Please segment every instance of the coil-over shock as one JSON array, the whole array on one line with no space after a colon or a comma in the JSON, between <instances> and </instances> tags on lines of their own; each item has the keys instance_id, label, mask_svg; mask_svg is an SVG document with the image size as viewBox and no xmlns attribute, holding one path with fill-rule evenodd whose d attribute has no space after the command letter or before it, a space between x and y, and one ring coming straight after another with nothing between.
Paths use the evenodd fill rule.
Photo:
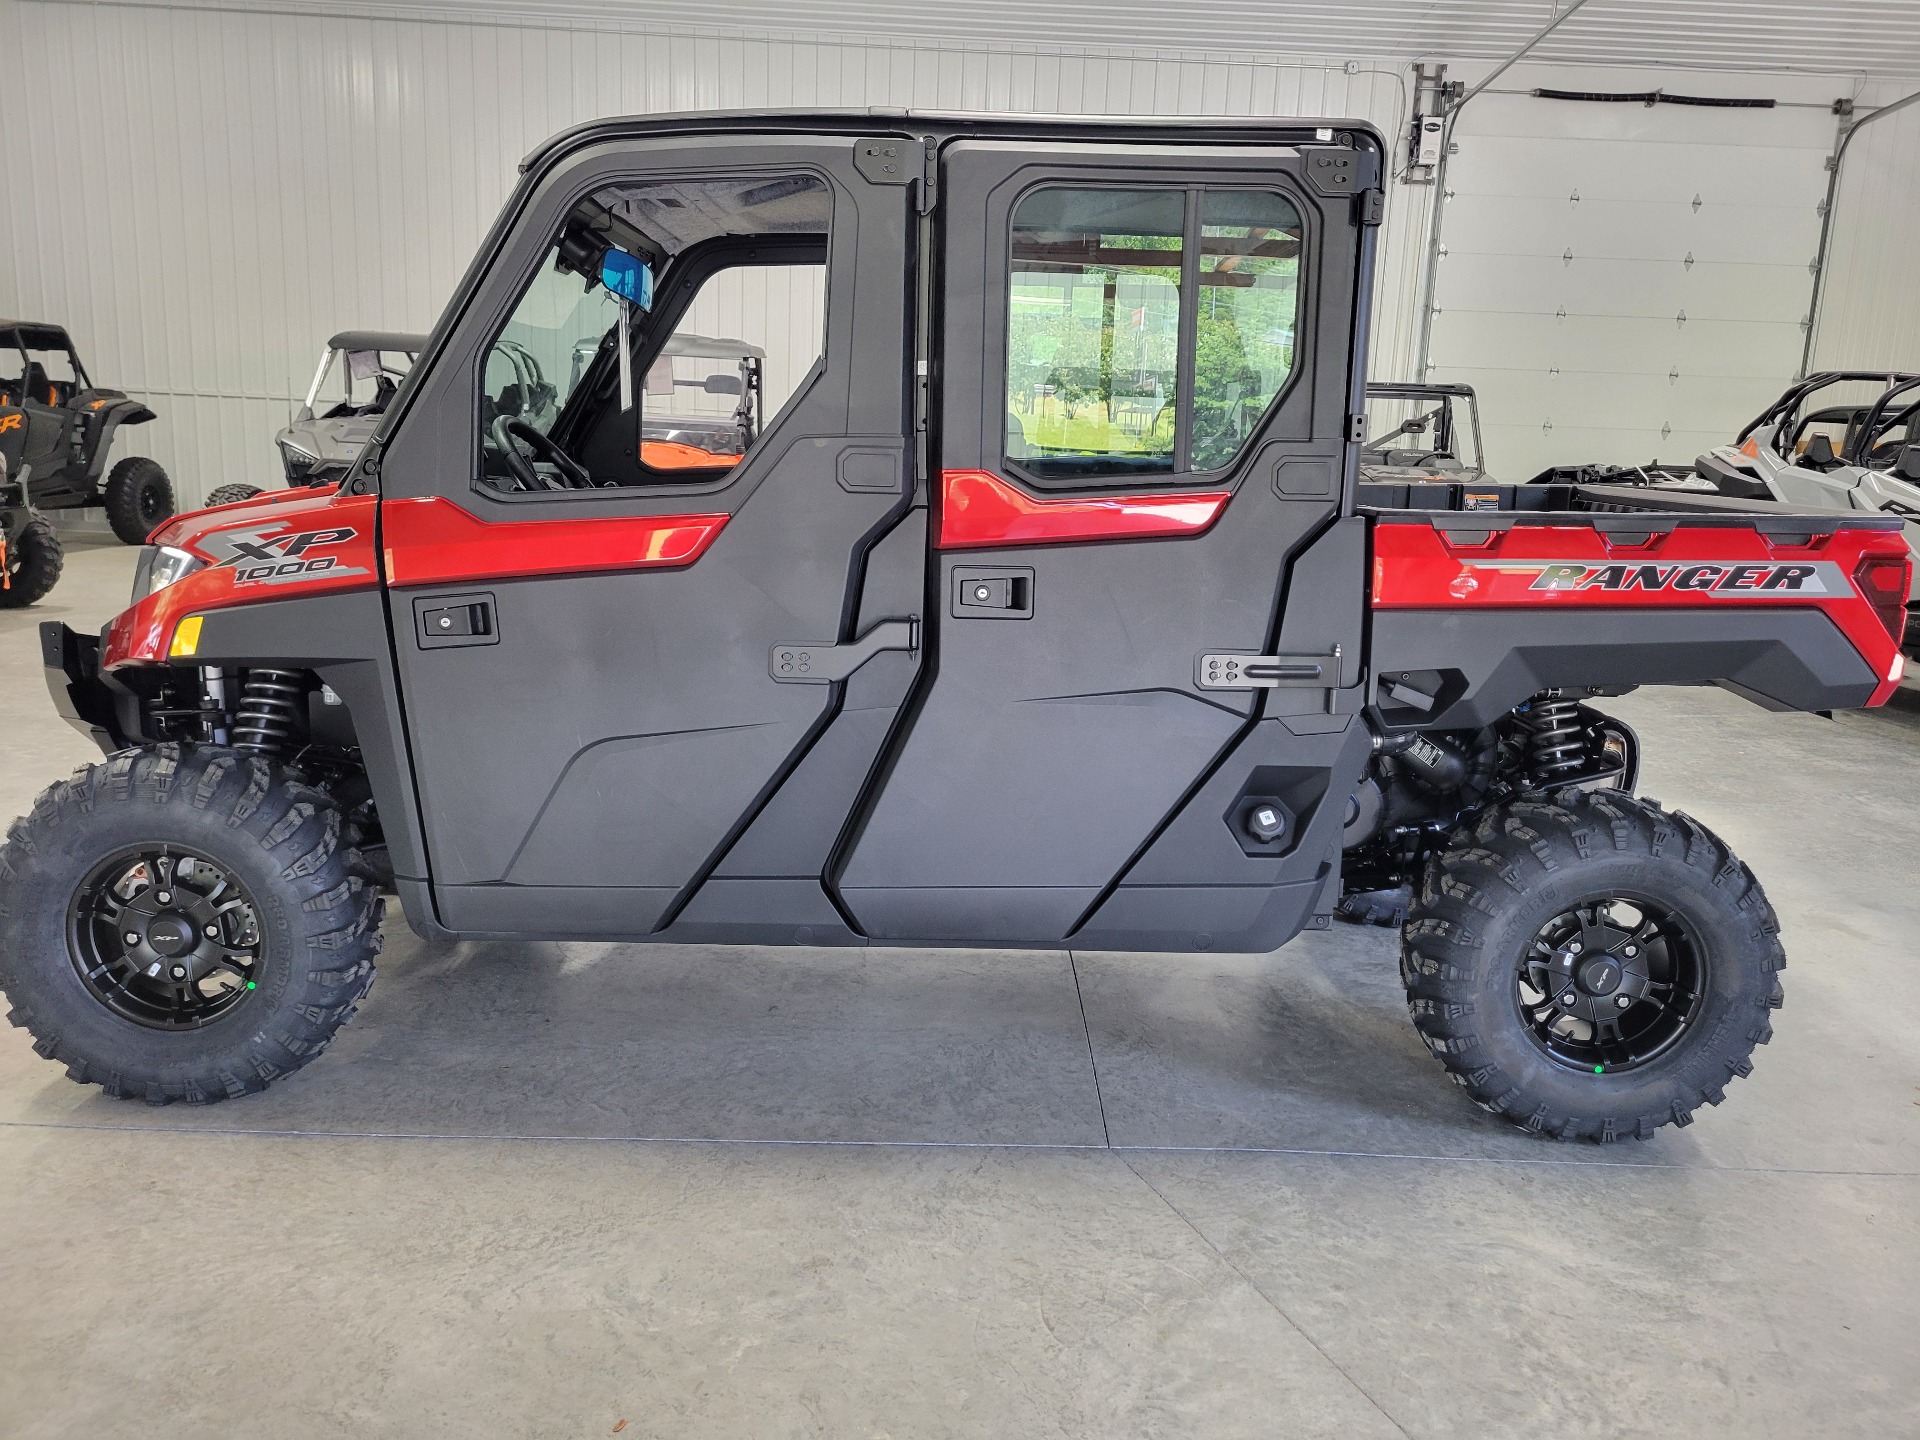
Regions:
<instances>
[{"instance_id":1,"label":"coil-over shock","mask_svg":"<svg viewBox=\"0 0 1920 1440\"><path fill-rule=\"evenodd\" d=\"M1578 704L1557 688L1540 691L1516 713L1516 718L1526 733L1526 768L1529 779L1538 787L1547 788L1582 771L1587 757L1586 729Z\"/></svg>"},{"instance_id":2,"label":"coil-over shock","mask_svg":"<svg viewBox=\"0 0 1920 1440\"><path fill-rule=\"evenodd\" d=\"M234 748L266 756L278 754L299 727L300 705L306 688L302 672L269 668L254 668L248 672L236 711L232 732Z\"/></svg>"}]
</instances>

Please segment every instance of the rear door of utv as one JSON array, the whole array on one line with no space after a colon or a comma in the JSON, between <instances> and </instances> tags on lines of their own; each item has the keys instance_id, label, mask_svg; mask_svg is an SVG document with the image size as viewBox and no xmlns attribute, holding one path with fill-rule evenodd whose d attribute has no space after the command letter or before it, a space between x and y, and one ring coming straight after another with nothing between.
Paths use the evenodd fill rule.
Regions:
<instances>
[{"instance_id":1,"label":"rear door of utv","mask_svg":"<svg viewBox=\"0 0 1920 1440\"><path fill-rule=\"evenodd\" d=\"M874 939L1173 949L1268 949L1331 908L1346 801L1367 749L1358 710L1365 555L1363 521L1340 518L1347 417L1363 409L1355 384L1370 203L1380 200L1377 141L1312 131L1231 145L1183 143L1177 131L1123 144L963 137L944 147L940 172L940 314L934 374L939 499L926 605L937 639L884 776L850 829L832 876L847 912ZM1248 686L1247 657L1278 657L1255 669L1280 687Z\"/></svg>"},{"instance_id":2,"label":"rear door of utv","mask_svg":"<svg viewBox=\"0 0 1920 1440\"><path fill-rule=\"evenodd\" d=\"M912 190L895 174L862 175L853 136L723 133L604 141L557 162L503 229L462 313L453 321L381 457L382 527L392 620L438 916L458 932L639 936L673 924L678 935L744 939L852 939L820 883L843 817L852 809L916 670L913 625L924 595L925 510L913 508L904 443L909 401ZM651 309L628 309L633 361L624 389L616 350L621 302L598 282L607 244L653 262ZM737 340L741 359L693 366L662 349L671 335ZM831 683L859 655L841 647L865 635L869 658L846 683ZM704 450L667 437L727 430L734 438Z\"/></svg>"}]
</instances>

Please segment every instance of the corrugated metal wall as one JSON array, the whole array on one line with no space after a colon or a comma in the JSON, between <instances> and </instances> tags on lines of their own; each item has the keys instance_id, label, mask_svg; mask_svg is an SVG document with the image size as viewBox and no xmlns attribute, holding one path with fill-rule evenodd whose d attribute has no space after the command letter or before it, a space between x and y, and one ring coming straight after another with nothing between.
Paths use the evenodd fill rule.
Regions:
<instances>
[{"instance_id":1,"label":"corrugated metal wall","mask_svg":"<svg viewBox=\"0 0 1920 1440\"><path fill-rule=\"evenodd\" d=\"M270 440L304 390L325 336L346 326L427 329L510 186L518 158L554 130L602 114L709 108L884 106L1084 113L1326 114L1369 118L1398 141L1406 120L1406 79L1400 62L1257 55L1205 56L794 35L752 37L597 27L579 15L518 23L472 16L388 21L342 14L0 0L0 54L16 57L0 96L0 308L69 324L96 379L150 397L162 419L130 437L174 472L184 501L230 480L271 481L278 471ZM1914 356L1919 302L1906 252L1914 218L1920 115L1908 115L1861 139L1849 160L1820 356ZM1412 373L1428 188L1390 185L1371 368L1384 379Z\"/></svg>"},{"instance_id":2,"label":"corrugated metal wall","mask_svg":"<svg viewBox=\"0 0 1920 1440\"><path fill-rule=\"evenodd\" d=\"M162 418L133 437L173 472L185 500L225 482L274 477L272 436L304 392L325 336L347 326L427 329L508 191L520 156L552 132L597 115L710 108L883 106L1088 113L1331 114L1369 118L1394 135L1405 126L1404 85L1395 71L1348 73L1336 62L1288 65L1252 57L1207 62L871 42L748 39L0 0L0 53L45 61L16 67L0 90L0 195L32 197L0 213L0 305L69 325L96 380L150 397ZM1424 193L1393 187L1377 337L1383 365L1398 373L1408 362Z\"/></svg>"},{"instance_id":3,"label":"corrugated metal wall","mask_svg":"<svg viewBox=\"0 0 1920 1440\"><path fill-rule=\"evenodd\" d=\"M1869 125L1851 142L1842 169L1828 259L1828 280L1814 339L1812 369L1881 367L1920 371L1920 268L1915 264L1916 237L1920 237L1920 104ZM1920 85L1876 86L1871 98L1885 104Z\"/></svg>"}]
</instances>

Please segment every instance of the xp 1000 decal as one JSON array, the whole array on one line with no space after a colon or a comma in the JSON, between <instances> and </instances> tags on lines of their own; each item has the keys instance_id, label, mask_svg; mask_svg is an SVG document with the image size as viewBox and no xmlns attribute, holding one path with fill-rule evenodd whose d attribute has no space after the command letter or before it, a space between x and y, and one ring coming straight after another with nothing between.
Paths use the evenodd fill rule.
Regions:
<instances>
[{"instance_id":1,"label":"xp 1000 decal","mask_svg":"<svg viewBox=\"0 0 1920 1440\"><path fill-rule=\"evenodd\" d=\"M354 525L339 524L301 529L302 517L295 517L292 523L279 519L265 525L218 531L204 537L199 547L213 563L232 565L234 586L298 584L317 577L339 579L372 574L370 567L353 563L363 552L370 560L371 544Z\"/></svg>"}]
</instances>

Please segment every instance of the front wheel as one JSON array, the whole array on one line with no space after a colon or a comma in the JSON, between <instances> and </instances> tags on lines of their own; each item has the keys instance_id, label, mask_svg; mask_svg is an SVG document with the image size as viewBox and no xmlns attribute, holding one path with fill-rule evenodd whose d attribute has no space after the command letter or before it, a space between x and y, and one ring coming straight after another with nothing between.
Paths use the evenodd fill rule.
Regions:
<instances>
[{"instance_id":1,"label":"front wheel","mask_svg":"<svg viewBox=\"0 0 1920 1440\"><path fill-rule=\"evenodd\" d=\"M205 1103L256 1091L318 1056L371 987L381 905L344 838L343 813L325 791L304 784L262 759L226 749L159 746L117 754L46 790L0 850L0 984L13 1004L8 1019L32 1032L38 1054L66 1064L68 1077L129 1099Z\"/></svg>"},{"instance_id":2,"label":"front wheel","mask_svg":"<svg viewBox=\"0 0 1920 1440\"><path fill-rule=\"evenodd\" d=\"M1686 1125L1702 1104L1720 1104L1727 1080L1751 1073L1751 1051L1771 1037L1770 1012L1783 1002L1777 973L1785 964L1775 917L1756 879L1719 839L1690 817L1620 793L1567 792L1552 801L1525 800L1491 810L1451 848L1432 856L1403 935L1402 971L1415 1027L1452 1078L1482 1106L1533 1132L1565 1140L1644 1139L1666 1124Z\"/></svg>"},{"instance_id":3,"label":"front wheel","mask_svg":"<svg viewBox=\"0 0 1920 1440\"><path fill-rule=\"evenodd\" d=\"M214 508L246 501L263 493L260 487L237 482L223 485L216 488L205 497L203 508Z\"/></svg>"},{"instance_id":4,"label":"front wheel","mask_svg":"<svg viewBox=\"0 0 1920 1440\"><path fill-rule=\"evenodd\" d=\"M161 466L151 458L134 456L122 459L113 468L104 487L103 503L112 532L125 544L141 545L155 528L174 513L174 495L170 480Z\"/></svg>"}]
</instances>

